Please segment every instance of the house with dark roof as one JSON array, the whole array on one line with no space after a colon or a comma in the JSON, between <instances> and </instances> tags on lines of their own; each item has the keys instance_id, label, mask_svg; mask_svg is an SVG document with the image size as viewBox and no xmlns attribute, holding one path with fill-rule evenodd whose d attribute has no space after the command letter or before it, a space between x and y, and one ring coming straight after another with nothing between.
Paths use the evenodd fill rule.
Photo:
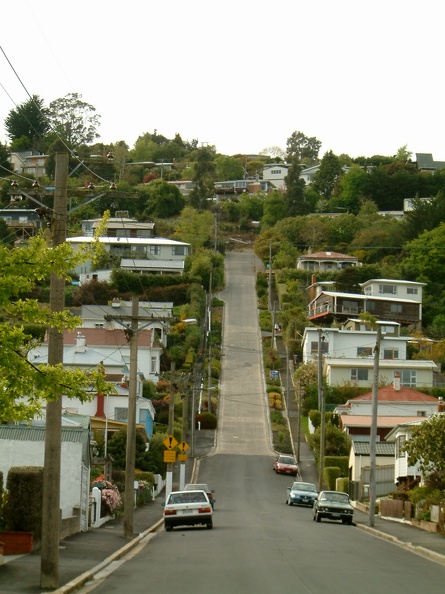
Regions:
<instances>
[{"instance_id":1,"label":"house with dark roof","mask_svg":"<svg viewBox=\"0 0 445 594\"><path fill-rule=\"evenodd\" d=\"M350 491L351 498L357 501L369 498L370 470L371 457L370 454L370 442L354 441L352 443L349 458L349 469ZM376 442L375 473L376 496L386 495L395 490L394 475L394 453L395 449L394 444L385 442Z\"/></svg>"},{"instance_id":2,"label":"house with dark roof","mask_svg":"<svg viewBox=\"0 0 445 594\"><path fill-rule=\"evenodd\" d=\"M335 272L353 266L362 266L357 257L333 251L324 251L312 252L310 249L307 254L299 256L297 260L297 269L322 272L331 271Z\"/></svg>"},{"instance_id":3,"label":"house with dark roof","mask_svg":"<svg viewBox=\"0 0 445 594\"><path fill-rule=\"evenodd\" d=\"M416 165L419 170L424 171L429 171L434 172L441 169L445 169L445 161L434 161L432 153L416 153Z\"/></svg>"}]
</instances>

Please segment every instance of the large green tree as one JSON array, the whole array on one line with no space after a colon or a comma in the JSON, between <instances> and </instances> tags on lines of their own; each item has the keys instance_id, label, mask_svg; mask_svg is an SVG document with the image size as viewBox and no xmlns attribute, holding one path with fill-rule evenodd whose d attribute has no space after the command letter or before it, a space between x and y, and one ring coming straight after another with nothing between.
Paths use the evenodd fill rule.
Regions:
<instances>
[{"instance_id":1,"label":"large green tree","mask_svg":"<svg viewBox=\"0 0 445 594\"><path fill-rule=\"evenodd\" d=\"M52 128L67 144L71 148L75 148L82 144L90 144L99 136L98 127L100 124L100 115L96 114L96 109L91 105L82 100L82 95L77 93L70 93L65 96L52 101L49 106L48 115Z\"/></svg>"},{"instance_id":2,"label":"large green tree","mask_svg":"<svg viewBox=\"0 0 445 594\"><path fill-rule=\"evenodd\" d=\"M8 135L11 141L11 150L25 150L30 149L41 150L43 140L50 128L50 124L48 119L49 111L44 105L44 100L37 95L33 95L30 99L10 111L5 120L5 127Z\"/></svg>"},{"instance_id":3,"label":"large green tree","mask_svg":"<svg viewBox=\"0 0 445 594\"><path fill-rule=\"evenodd\" d=\"M304 180L300 177L302 166L297 158L293 158L285 180L286 188L285 196L286 208L286 216L290 217L308 214L311 210L311 204L306 199L305 189L306 185Z\"/></svg>"},{"instance_id":4,"label":"large green tree","mask_svg":"<svg viewBox=\"0 0 445 594\"><path fill-rule=\"evenodd\" d=\"M316 173L312 185L313 189L326 200L328 200L332 197L336 185L342 173L342 168L339 159L332 151L328 151L324 155L321 161L319 169Z\"/></svg>"},{"instance_id":5,"label":"large green tree","mask_svg":"<svg viewBox=\"0 0 445 594\"><path fill-rule=\"evenodd\" d=\"M219 155L215 160L215 175L216 179L220 181L231 180L239 180L244 179L245 175L245 171L239 159L229 156Z\"/></svg>"},{"instance_id":6,"label":"large green tree","mask_svg":"<svg viewBox=\"0 0 445 594\"><path fill-rule=\"evenodd\" d=\"M287 160L297 159L300 162L309 165L313 164L317 161L322 142L315 137L309 137L299 131L294 131L287 140Z\"/></svg>"},{"instance_id":7,"label":"large green tree","mask_svg":"<svg viewBox=\"0 0 445 594\"><path fill-rule=\"evenodd\" d=\"M429 231L435 228L441 223L445 221L445 205L444 192L441 191L435 196L426 200L422 199L417 196L411 200L412 210L405 211L404 220L404 224L407 240L413 240L425 231Z\"/></svg>"},{"instance_id":8,"label":"large green tree","mask_svg":"<svg viewBox=\"0 0 445 594\"><path fill-rule=\"evenodd\" d=\"M185 199L177 187L164 181L163 179L157 179L152 181L145 187L145 191L148 198L148 204L144 212L148 216L152 216L162 218L166 218L179 215L185 205Z\"/></svg>"},{"instance_id":9,"label":"large green tree","mask_svg":"<svg viewBox=\"0 0 445 594\"><path fill-rule=\"evenodd\" d=\"M191 244L193 250L201 248L208 242L213 235L215 222L214 217L209 211L199 212L190 206L186 206L181 213L175 225L175 237L180 240Z\"/></svg>"},{"instance_id":10,"label":"large green tree","mask_svg":"<svg viewBox=\"0 0 445 594\"><path fill-rule=\"evenodd\" d=\"M420 470L425 478L433 472L438 472L445 473L445 416L441 415L433 415L425 420L417 426L413 426L411 439L407 440L404 448L408 455L410 465L418 464Z\"/></svg>"},{"instance_id":11,"label":"large green tree","mask_svg":"<svg viewBox=\"0 0 445 594\"><path fill-rule=\"evenodd\" d=\"M104 393L111 388L103 383L103 376L100 370L90 373L79 370L67 370L61 365L40 364L27 360L27 352L36 345L35 339L26 330L26 326L30 324L56 328L61 331L74 328L81 322L68 311L56 312L32 299L21 298L31 292L35 285L53 274L59 277L64 276L78 264L81 258L80 254L75 255L70 245L66 243L51 248L42 236L31 239L26 247L11 249L0 245L0 266L2 270L0 287L0 422L29 420L40 414L45 402L59 397L61 390L70 397L77 398L84 402L93 396L92 386Z\"/></svg>"},{"instance_id":12,"label":"large green tree","mask_svg":"<svg viewBox=\"0 0 445 594\"><path fill-rule=\"evenodd\" d=\"M196 161L193 168L193 178L194 186L189 196L190 205L197 209L204 209L208 208L208 199L214 195L215 158L215 150L213 146L202 147L196 151Z\"/></svg>"}]
</instances>

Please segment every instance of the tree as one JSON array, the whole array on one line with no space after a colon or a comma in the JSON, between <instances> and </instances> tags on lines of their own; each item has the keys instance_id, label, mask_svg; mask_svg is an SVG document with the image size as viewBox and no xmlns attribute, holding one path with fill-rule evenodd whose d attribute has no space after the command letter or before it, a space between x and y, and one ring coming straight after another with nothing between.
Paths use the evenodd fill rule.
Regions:
<instances>
[{"instance_id":1,"label":"tree","mask_svg":"<svg viewBox=\"0 0 445 594\"><path fill-rule=\"evenodd\" d=\"M113 464L116 469L125 470L126 466L127 429L126 427L115 432L107 444L107 450L113 457ZM135 467L142 471L148 471L149 469L148 458L146 448L146 439L144 436L145 431L136 430L135 435Z\"/></svg>"},{"instance_id":2,"label":"tree","mask_svg":"<svg viewBox=\"0 0 445 594\"><path fill-rule=\"evenodd\" d=\"M445 416L437 414L428 418L412 429L412 435L410 439L406 441L404 449L408 455L409 465L418 464L419 469L423 476L426 477L434 472L445 473Z\"/></svg>"},{"instance_id":3,"label":"tree","mask_svg":"<svg viewBox=\"0 0 445 594\"><path fill-rule=\"evenodd\" d=\"M193 250L201 248L208 242L213 233L214 221L214 217L210 212L206 211L200 213L192 207L186 206L181 213L175 226L175 237L184 242L190 243Z\"/></svg>"},{"instance_id":4,"label":"tree","mask_svg":"<svg viewBox=\"0 0 445 594\"><path fill-rule=\"evenodd\" d=\"M285 178L286 190L285 196L286 206L286 216L291 217L308 214L311 210L311 206L310 203L306 201L305 188L306 185L304 180L300 176L302 167L298 159L294 158L291 163L291 165Z\"/></svg>"},{"instance_id":5,"label":"tree","mask_svg":"<svg viewBox=\"0 0 445 594\"><path fill-rule=\"evenodd\" d=\"M435 228L441 223L445 221L445 206L444 193L441 191L435 196L427 200L422 200L417 196L411 200L412 210L408 210L405 214L404 219L404 225L406 229L406 236L409 241L419 236L422 232L431 230Z\"/></svg>"},{"instance_id":6,"label":"tree","mask_svg":"<svg viewBox=\"0 0 445 594\"><path fill-rule=\"evenodd\" d=\"M405 145L404 145L398 149L396 156L396 161L403 162L401 163L406 163L411 160L412 152L408 150L408 147L406 143Z\"/></svg>"},{"instance_id":7,"label":"tree","mask_svg":"<svg viewBox=\"0 0 445 594\"><path fill-rule=\"evenodd\" d=\"M57 99L51 102L49 106L48 114L52 127L63 140L67 143L70 148L75 148L82 144L91 144L99 135L97 131L99 124L100 117L93 106L83 101L81 95L77 93L69 93L65 97Z\"/></svg>"},{"instance_id":8,"label":"tree","mask_svg":"<svg viewBox=\"0 0 445 594\"><path fill-rule=\"evenodd\" d=\"M270 146L261 150L259 154L264 155L269 157L277 162L280 161L284 161L286 158L286 151L281 148L282 147L276 146Z\"/></svg>"},{"instance_id":9,"label":"tree","mask_svg":"<svg viewBox=\"0 0 445 594\"><path fill-rule=\"evenodd\" d=\"M105 393L113 388L104 383L100 370L89 373L79 370L67 370L61 365L38 364L34 361L28 361L26 355L29 350L36 346L34 338L24 329L27 324L38 324L59 329L73 329L81 322L68 311L54 312L47 306L43 306L35 300L20 297L30 293L36 284L51 275L66 276L86 255L74 254L70 245L66 243L51 248L43 237L31 238L27 246L12 250L0 245L0 266L3 272L0 293L0 342L1 346L0 361L0 422L29 420L42 413L41 409L45 402L58 398L62 387L65 394L70 397L85 401L93 396L91 389Z\"/></svg>"},{"instance_id":10,"label":"tree","mask_svg":"<svg viewBox=\"0 0 445 594\"><path fill-rule=\"evenodd\" d=\"M291 135L287 140L287 156L288 160L297 159L300 163L304 163L310 165L316 162L318 158L318 156L322 143L314 137L308 137L301 132L295 131Z\"/></svg>"},{"instance_id":11,"label":"tree","mask_svg":"<svg viewBox=\"0 0 445 594\"><path fill-rule=\"evenodd\" d=\"M268 196L264 204L263 216L261 219L261 228L266 229L275 225L279 221L286 217L286 204L284 196L278 191L273 190Z\"/></svg>"},{"instance_id":12,"label":"tree","mask_svg":"<svg viewBox=\"0 0 445 594\"><path fill-rule=\"evenodd\" d=\"M5 126L8 135L11 140L11 149L16 150L39 149L43 140L50 128L50 124L48 119L49 111L44 105L44 100L37 95L33 95L30 99L10 111L5 121Z\"/></svg>"},{"instance_id":13,"label":"tree","mask_svg":"<svg viewBox=\"0 0 445 594\"><path fill-rule=\"evenodd\" d=\"M162 179L158 179L150 182L145 188L148 199L148 205L144 212L146 215L162 218L166 218L179 215L185 205L185 200L179 189L175 186L166 182Z\"/></svg>"},{"instance_id":14,"label":"tree","mask_svg":"<svg viewBox=\"0 0 445 594\"><path fill-rule=\"evenodd\" d=\"M321 161L319 170L316 173L312 185L313 189L325 199L328 200L332 197L337 182L342 174L342 170L339 159L332 151L326 152Z\"/></svg>"},{"instance_id":15,"label":"tree","mask_svg":"<svg viewBox=\"0 0 445 594\"><path fill-rule=\"evenodd\" d=\"M333 211L337 205L341 209L345 209L348 213L356 214L359 212L361 203L364 197L368 173L364 168L354 165L346 173L340 177L337 197L331 201L334 202Z\"/></svg>"},{"instance_id":16,"label":"tree","mask_svg":"<svg viewBox=\"0 0 445 594\"><path fill-rule=\"evenodd\" d=\"M193 176L194 187L189 196L191 206L197 209L206 209L208 205L208 198L214 196L214 185L215 163L214 164L215 152L214 147L203 147L196 150L196 161L194 165Z\"/></svg>"},{"instance_id":17,"label":"tree","mask_svg":"<svg viewBox=\"0 0 445 594\"><path fill-rule=\"evenodd\" d=\"M11 165L10 162L10 154L7 146L4 144L0 142L0 168L1 166L3 172L2 177L4 174L4 170L10 170Z\"/></svg>"},{"instance_id":18,"label":"tree","mask_svg":"<svg viewBox=\"0 0 445 594\"><path fill-rule=\"evenodd\" d=\"M230 180L237 180L244 179L245 175L244 169L241 163L237 158L220 155L215 160L215 175L216 179L221 181Z\"/></svg>"},{"instance_id":19,"label":"tree","mask_svg":"<svg viewBox=\"0 0 445 594\"><path fill-rule=\"evenodd\" d=\"M407 255L403 260L401 266L404 277L439 283L443 286L445 285L445 278L442 272L445 268L445 252L443 248L445 241L445 221L431 231L425 231L415 239L403 245Z\"/></svg>"}]
</instances>

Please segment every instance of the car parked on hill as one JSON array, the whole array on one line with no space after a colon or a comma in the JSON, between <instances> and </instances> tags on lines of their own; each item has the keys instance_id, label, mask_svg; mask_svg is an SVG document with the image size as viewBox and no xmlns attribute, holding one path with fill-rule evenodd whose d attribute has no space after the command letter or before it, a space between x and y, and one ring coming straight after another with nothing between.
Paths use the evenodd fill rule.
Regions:
<instances>
[{"instance_id":1,"label":"car parked on hill","mask_svg":"<svg viewBox=\"0 0 445 594\"><path fill-rule=\"evenodd\" d=\"M323 517L331 520L341 520L343 524L347 524L351 525L353 521L353 515L354 509L350 502L349 495L346 493L338 491L321 491L314 503L313 508L313 520L319 522L320 522Z\"/></svg>"},{"instance_id":2,"label":"car parked on hill","mask_svg":"<svg viewBox=\"0 0 445 594\"><path fill-rule=\"evenodd\" d=\"M298 476L299 470L298 465L295 460L291 455L281 454L273 460L273 470L278 474L285 474L294 476Z\"/></svg>"},{"instance_id":3,"label":"car parked on hill","mask_svg":"<svg viewBox=\"0 0 445 594\"><path fill-rule=\"evenodd\" d=\"M213 496L214 491L209 488L208 484L200 483L190 483L185 485L184 490L201 490L205 491L208 497L213 509L214 509L215 502L214 495Z\"/></svg>"},{"instance_id":4,"label":"car parked on hill","mask_svg":"<svg viewBox=\"0 0 445 594\"><path fill-rule=\"evenodd\" d=\"M316 486L311 483L307 483L300 481L295 481L291 486L287 488L287 492L286 505L304 505L312 507L315 500L318 496L318 492Z\"/></svg>"},{"instance_id":5,"label":"car parked on hill","mask_svg":"<svg viewBox=\"0 0 445 594\"><path fill-rule=\"evenodd\" d=\"M184 490L182 491L175 491L170 493L164 505L163 515L164 521L164 526L166 531L172 531L175 526L185 526L204 525L209 529L213 529L213 510L206 492L202 490L192 490L188 491Z\"/></svg>"}]
</instances>

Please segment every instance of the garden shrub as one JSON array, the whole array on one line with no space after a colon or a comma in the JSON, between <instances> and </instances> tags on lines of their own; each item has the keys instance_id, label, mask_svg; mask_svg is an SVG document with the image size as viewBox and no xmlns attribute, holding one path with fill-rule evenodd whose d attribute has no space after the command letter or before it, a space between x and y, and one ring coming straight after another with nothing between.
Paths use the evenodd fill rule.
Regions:
<instances>
[{"instance_id":1,"label":"garden shrub","mask_svg":"<svg viewBox=\"0 0 445 594\"><path fill-rule=\"evenodd\" d=\"M326 467L339 467L341 472L341 477L347 477L349 472L349 458L346 456L325 456L324 461Z\"/></svg>"},{"instance_id":2,"label":"garden shrub","mask_svg":"<svg viewBox=\"0 0 445 594\"><path fill-rule=\"evenodd\" d=\"M335 490L336 481L341 475L341 469L338 467L331 467L325 466L323 470L323 476L324 482L329 490Z\"/></svg>"},{"instance_id":3,"label":"garden shrub","mask_svg":"<svg viewBox=\"0 0 445 594\"><path fill-rule=\"evenodd\" d=\"M268 385L266 388L266 392L271 393L271 392L275 392L281 394L282 392L282 388L278 385ZM274 381L278 383L279 383L279 380L271 380Z\"/></svg>"},{"instance_id":4,"label":"garden shrub","mask_svg":"<svg viewBox=\"0 0 445 594\"><path fill-rule=\"evenodd\" d=\"M335 490L340 491L345 493L349 493L349 479L346 477L340 477L336 479L335 486Z\"/></svg>"},{"instance_id":5,"label":"garden shrub","mask_svg":"<svg viewBox=\"0 0 445 594\"><path fill-rule=\"evenodd\" d=\"M196 428L200 422L201 429L216 429L217 425L217 418L214 414L207 412L203 412L195 416Z\"/></svg>"},{"instance_id":6,"label":"garden shrub","mask_svg":"<svg viewBox=\"0 0 445 594\"><path fill-rule=\"evenodd\" d=\"M33 533L35 539L40 539L41 535L42 523L43 485L43 467L31 466L24 466L22 467L11 467L8 472L6 486L8 497L7 503L4 510L5 525L7 530L20 531L29 531Z\"/></svg>"}]
</instances>

